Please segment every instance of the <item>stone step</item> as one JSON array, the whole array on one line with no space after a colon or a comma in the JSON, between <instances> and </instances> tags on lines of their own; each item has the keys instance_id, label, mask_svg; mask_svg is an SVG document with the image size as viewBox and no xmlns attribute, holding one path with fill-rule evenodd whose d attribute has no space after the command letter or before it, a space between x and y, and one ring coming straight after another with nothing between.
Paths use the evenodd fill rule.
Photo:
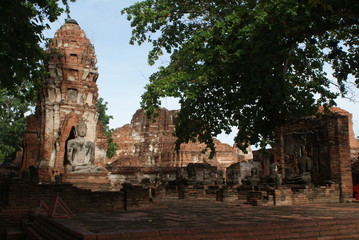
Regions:
<instances>
[{"instance_id":1,"label":"stone step","mask_svg":"<svg viewBox=\"0 0 359 240\"><path fill-rule=\"evenodd\" d=\"M98 234L76 232L76 226L65 226L53 219L41 216L36 218L31 226L27 228L27 233L36 234L42 236L42 239L86 239L96 239L100 240L111 239L164 239L168 240L175 239L246 239L250 240L259 239L339 239L359 239L359 224L356 219L340 219L336 220L308 221L301 221L279 224L272 224L268 223L262 224L242 225L226 227L210 228L198 228L180 229L153 231L130 232Z\"/></svg>"},{"instance_id":2,"label":"stone step","mask_svg":"<svg viewBox=\"0 0 359 240\"><path fill-rule=\"evenodd\" d=\"M0 211L0 214L5 214L3 215L14 213L25 213L29 212L29 207L27 206L8 206L4 208Z\"/></svg>"},{"instance_id":3,"label":"stone step","mask_svg":"<svg viewBox=\"0 0 359 240\"><path fill-rule=\"evenodd\" d=\"M32 226L29 226L29 227L25 229L26 237L27 240L48 240L45 238L41 235L34 229L33 230Z\"/></svg>"},{"instance_id":4,"label":"stone step","mask_svg":"<svg viewBox=\"0 0 359 240\"><path fill-rule=\"evenodd\" d=\"M6 239L9 240L24 240L26 239L26 235L24 231L19 227L10 227L6 229Z\"/></svg>"},{"instance_id":5,"label":"stone step","mask_svg":"<svg viewBox=\"0 0 359 240\"><path fill-rule=\"evenodd\" d=\"M30 227L35 231L36 231L38 235L40 235L46 239L50 239L59 240L64 239L68 239L70 238L65 238L62 233L59 235L58 231L47 224L45 224L41 223L37 221Z\"/></svg>"},{"instance_id":6,"label":"stone step","mask_svg":"<svg viewBox=\"0 0 359 240\"><path fill-rule=\"evenodd\" d=\"M5 206L0 212L0 229L2 229L2 231L8 227L12 227L17 226L21 224L21 220L27 217L30 211L29 207L27 206Z\"/></svg>"},{"instance_id":7,"label":"stone step","mask_svg":"<svg viewBox=\"0 0 359 240\"><path fill-rule=\"evenodd\" d=\"M114 234L98 235L98 240L113 239L136 239L140 240L149 239L164 239L168 240L183 239L224 239L244 239L249 240L260 239L260 240L291 239L358 239L359 235L359 223L354 219L346 220L340 223L336 221L300 222L288 224L255 224L251 225L213 228L183 229L165 230L145 232L130 232Z\"/></svg>"},{"instance_id":8,"label":"stone step","mask_svg":"<svg viewBox=\"0 0 359 240\"><path fill-rule=\"evenodd\" d=\"M83 232L74 226L63 225L61 221L56 219L40 216L36 218L32 217L32 224L27 227L26 233L35 234L39 235L44 239L96 239L100 240L113 239L136 239L140 240L149 239L159 240L190 239L244 239L248 240L261 239L267 239L271 240L280 239L336 239L359 239L359 223L357 219L349 218L322 220L303 220L297 221L292 219L285 222L278 222L272 223L268 222L238 225L233 225L226 227L210 227L196 228L143 231L131 231L112 233L97 233ZM37 238L28 238L32 240Z\"/></svg>"},{"instance_id":9,"label":"stone step","mask_svg":"<svg viewBox=\"0 0 359 240\"><path fill-rule=\"evenodd\" d=\"M79 233L72 231L71 229L65 228L60 224L57 224L56 221L55 221L48 217L41 216L35 217L33 215L31 224L27 224L23 225L27 234L35 235L34 239L37 239L36 236L41 238L39 239L43 239L64 240L62 239L70 240L74 240L83 239L83 236Z\"/></svg>"}]
</instances>

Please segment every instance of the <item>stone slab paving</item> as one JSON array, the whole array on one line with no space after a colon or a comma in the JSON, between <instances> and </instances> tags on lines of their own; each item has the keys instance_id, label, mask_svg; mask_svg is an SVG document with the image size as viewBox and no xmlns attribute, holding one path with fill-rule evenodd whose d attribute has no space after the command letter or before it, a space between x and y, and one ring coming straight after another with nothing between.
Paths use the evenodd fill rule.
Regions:
<instances>
[{"instance_id":1,"label":"stone slab paving","mask_svg":"<svg viewBox=\"0 0 359 240\"><path fill-rule=\"evenodd\" d=\"M171 199L156 201L150 209L109 212L97 212L89 210L87 213L77 213L76 216L70 219L55 219L59 223L81 231L95 233L134 232L141 231L148 232L174 229L209 228L223 228L233 226L257 225L259 227L272 224L294 225L298 223L308 222L309 226L311 221L330 220L343 221L354 218L359 219L359 203L315 204L297 206L250 206L245 204L231 203L227 203L204 200L199 201L191 200L181 200Z\"/></svg>"}]
</instances>

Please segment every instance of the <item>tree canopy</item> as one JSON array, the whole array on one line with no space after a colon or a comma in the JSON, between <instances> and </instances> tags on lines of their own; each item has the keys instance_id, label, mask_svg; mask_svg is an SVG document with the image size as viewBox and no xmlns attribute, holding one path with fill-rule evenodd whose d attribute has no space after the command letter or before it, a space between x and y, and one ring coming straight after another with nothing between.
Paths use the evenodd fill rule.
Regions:
<instances>
[{"instance_id":1,"label":"tree canopy","mask_svg":"<svg viewBox=\"0 0 359 240\"><path fill-rule=\"evenodd\" d=\"M133 30L130 42L141 44L147 41L153 44L153 48L149 54L149 64L153 64L165 51L171 55L169 64L162 67L150 77L150 81L142 98L142 105L151 116L161 104L161 98L169 96L179 98L181 107L176 124L177 145L191 140L204 142L213 150L213 138L222 132L229 133L234 125L239 130L235 139L237 146L243 149L250 144L260 143L264 145L271 139L274 128L290 117L300 117L316 113L319 105L329 106L335 104L334 100L340 94L345 94L348 78L359 84L358 61L358 42L359 2L355 0L192 0L185 1L173 0L144 0L122 10L130 22ZM335 81L326 72L331 66ZM338 86L339 92L333 90L332 85Z\"/></svg>"},{"instance_id":2,"label":"tree canopy","mask_svg":"<svg viewBox=\"0 0 359 240\"><path fill-rule=\"evenodd\" d=\"M48 22L54 22L64 11L68 12L68 2L76 0L10 0L8 1L0 1L0 162L13 160L14 154L22 148L22 139L26 124L25 116L36 99L36 87L46 73L43 66L43 62L46 57L45 50L40 46L45 39L43 35L43 30L49 27Z\"/></svg>"},{"instance_id":3,"label":"tree canopy","mask_svg":"<svg viewBox=\"0 0 359 240\"><path fill-rule=\"evenodd\" d=\"M68 2L76 0L12 0L10 1L0 1L0 88L6 88L10 91L15 92L24 81L34 82L40 79L43 72L43 61L45 57L45 51L39 44L45 40L43 34L43 30L49 28L48 22L54 22L64 11L68 11ZM60 5L61 3L67 8L65 9Z\"/></svg>"}]
</instances>

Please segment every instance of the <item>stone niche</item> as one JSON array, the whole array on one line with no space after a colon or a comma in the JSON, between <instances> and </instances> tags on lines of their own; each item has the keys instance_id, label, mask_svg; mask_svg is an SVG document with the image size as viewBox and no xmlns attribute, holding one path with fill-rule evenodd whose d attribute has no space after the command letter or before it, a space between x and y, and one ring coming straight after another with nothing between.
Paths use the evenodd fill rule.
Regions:
<instances>
[{"instance_id":1,"label":"stone niche","mask_svg":"<svg viewBox=\"0 0 359 240\"><path fill-rule=\"evenodd\" d=\"M340 195L341 201L352 197L353 192L353 188L350 155L351 148L350 143L351 120L350 114L340 109L334 108L331 113L320 115L316 117L312 117L289 120L286 125L279 127L275 130L274 161L280 164L282 178L285 178L290 172L296 174L300 173L298 168L300 159L306 155L311 159L312 165L310 173L312 182L315 186L324 186L337 183L340 187Z\"/></svg>"},{"instance_id":2,"label":"stone niche","mask_svg":"<svg viewBox=\"0 0 359 240\"><path fill-rule=\"evenodd\" d=\"M107 142L98 119L98 114L96 110L96 102L98 98L98 88L95 80L98 77L94 47L76 21L72 20L64 24L56 33L50 44L48 51L51 56L49 60L45 65L50 73L50 77L44 80L40 96L38 100L35 114L28 117L24 140L24 152L22 166L22 171L26 174L30 168L34 168L38 169L39 181L43 183L47 183L55 181L56 176L64 173L69 161L68 156L69 142L79 138L76 128L81 119L86 127L86 131L81 138L81 142L86 143L87 150L91 149L91 161L86 161L87 164L100 167L105 165ZM69 179L68 176L63 179Z\"/></svg>"}]
</instances>

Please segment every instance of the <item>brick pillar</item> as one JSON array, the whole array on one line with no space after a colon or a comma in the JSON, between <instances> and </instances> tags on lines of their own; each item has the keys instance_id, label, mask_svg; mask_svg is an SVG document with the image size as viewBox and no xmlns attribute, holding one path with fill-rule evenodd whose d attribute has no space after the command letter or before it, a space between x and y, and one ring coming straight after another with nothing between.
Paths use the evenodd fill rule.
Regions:
<instances>
[{"instance_id":1,"label":"brick pillar","mask_svg":"<svg viewBox=\"0 0 359 240\"><path fill-rule=\"evenodd\" d=\"M334 116L329 122L327 126L328 133L329 147L330 164L332 179L338 181L340 188L340 199L342 203L345 199L352 198L353 190L352 179L351 166L350 155L349 132L349 125L348 116Z\"/></svg>"}]
</instances>

